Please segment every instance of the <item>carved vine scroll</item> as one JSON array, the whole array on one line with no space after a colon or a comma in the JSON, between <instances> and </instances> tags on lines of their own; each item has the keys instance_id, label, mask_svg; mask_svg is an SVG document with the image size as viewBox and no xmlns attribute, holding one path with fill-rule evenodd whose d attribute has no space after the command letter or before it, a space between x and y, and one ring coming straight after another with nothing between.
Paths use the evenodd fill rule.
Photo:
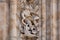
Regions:
<instances>
[{"instance_id":1,"label":"carved vine scroll","mask_svg":"<svg viewBox=\"0 0 60 40\"><path fill-rule=\"evenodd\" d=\"M20 31L20 33L24 35L26 37L38 37L37 33L38 35L39 31L39 28L38 30L39 24L39 0L38 1L36 0L19 0L18 3L17 9L18 9L17 15L18 23L18 27Z\"/></svg>"}]
</instances>

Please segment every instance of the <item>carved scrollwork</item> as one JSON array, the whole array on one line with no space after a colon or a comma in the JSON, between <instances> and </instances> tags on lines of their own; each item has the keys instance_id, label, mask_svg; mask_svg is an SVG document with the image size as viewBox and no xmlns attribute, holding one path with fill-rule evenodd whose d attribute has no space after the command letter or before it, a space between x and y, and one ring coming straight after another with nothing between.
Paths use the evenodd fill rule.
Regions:
<instances>
[{"instance_id":1,"label":"carved scrollwork","mask_svg":"<svg viewBox=\"0 0 60 40\"><path fill-rule=\"evenodd\" d=\"M37 32L37 28L39 24L38 21L39 21L39 17L38 14L31 12L27 10L24 10L24 12L22 12L22 22L24 26L25 29L24 30L25 35L27 36L36 36ZM28 34L29 35L27 35L27 34Z\"/></svg>"},{"instance_id":2,"label":"carved scrollwork","mask_svg":"<svg viewBox=\"0 0 60 40\"><path fill-rule=\"evenodd\" d=\"M29 5L25 3L25 6L23 7L20 6L20 17L21 19L20 20L21 21L20 24L22 25L20 27L22 28L22 30L20 30L25 36L28 36L28 37L37 37L38 31L37 27L39 27L39 16L38 13L40 13L38 11L39 9L38 5L35 6L34 9L33 6L30 4ZM28 0L26 0L27 2L31 2L35 0L30 0L28 1ZM25 0L22 4L24 5ZM33 2L33 5L34 5L34 2ZM22 26L24 27L22 28ZM23 9L21 10L21 9ZM22 12L21 12L22 11ZM23 30L23 31L22 31Z\"/></svg>"}]
</instances>

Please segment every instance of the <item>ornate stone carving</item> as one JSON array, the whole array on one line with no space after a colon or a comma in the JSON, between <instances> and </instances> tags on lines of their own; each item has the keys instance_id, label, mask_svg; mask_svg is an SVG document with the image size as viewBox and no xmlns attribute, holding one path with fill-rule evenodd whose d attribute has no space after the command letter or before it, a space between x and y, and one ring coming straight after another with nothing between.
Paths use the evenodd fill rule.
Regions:
<instances>
[{"instance_id":1,"label":"ornate stone carving","mask_svg":"<svg viewBox=\"0 0 60 40\"><path fill-rule=\"evenodd\" d=\"M39 16L37 14L28 11L28 10L25 10L25 13L24 12L22 13L22 17L23 17L22 22L24 24L25 27L24 28L25 28L25 31L24 31L26 35L28 34L32 36L33 35L35 36L37 32L37 29L36 28L38 25ZM33 34L31 35L31 34ZM27 11L27 12L26 12Z\"/></svg>"},{"instance_id":2,"label":"ornate stone carving","mask_svg":"<svg viewBox=\"0 0 60 40\"><path fill-rule=\"evenodd\" d=\"M17 15L20 15L18 19L20 19L20 24L22 24L20 25L20 31L24 36L28 36L28 37L37 37L37 35L39 31L38 30L37 28L39 27L39 5L36 4L35 3L36 0L34 1L34 0L30 0L28 1L28 0L24 0L24 1L22 1L20 0L20 3L17 4L20 4L20 6L18 5L18 10L20 14ZM27 4L28 2L30 3L29 5ZM32 3L32 2L34 2ZM24 5L26 5L24 6ZM33 5L35 5L33 6ZM36 6L34 7L34 6ZM31 3L30 2L31 2ZM21 4L20 4L21 3ZM19 9L20 8L20 9ZM20 10L20 11L19 10ZM22 28L22 29L21 29Z\"/></svg>"}]
</instances>

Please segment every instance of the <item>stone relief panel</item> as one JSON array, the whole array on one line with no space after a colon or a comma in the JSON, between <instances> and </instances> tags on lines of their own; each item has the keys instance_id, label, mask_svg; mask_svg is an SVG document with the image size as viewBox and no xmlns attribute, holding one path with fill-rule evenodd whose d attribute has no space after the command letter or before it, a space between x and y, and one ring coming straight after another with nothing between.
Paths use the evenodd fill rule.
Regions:
<instances>
[{"instance_id":1,"label":"stone relief panel","mask_svg":"<svg viewBox=\"0 0 60 40\"><path fill-rule=\"evenodd\" d=\"M21 31L19 32L25 36L30 37L38 37L38 35L37 35L39 32L38 27L39 29L39 0L18 0L17 5L17 11L18 9L17 16L17 20L18 18L17 24L19 25L17 25L19 30Z\"/></svg>"},{"instance_id":2,"label":"stone relief panel","mask_svg":"<svg viewBox=\"0 0 60 40\"><path fill-rule=\"evenodd\" d=\"M60 31L59 33L60 27L60 0L56 1L58 0L0 0L0 40L59 40L60 38ZM42 24L39 23L40 21L41 23ZM16 23L17 21L17 25Z\"/></svg>"}]
</instances>

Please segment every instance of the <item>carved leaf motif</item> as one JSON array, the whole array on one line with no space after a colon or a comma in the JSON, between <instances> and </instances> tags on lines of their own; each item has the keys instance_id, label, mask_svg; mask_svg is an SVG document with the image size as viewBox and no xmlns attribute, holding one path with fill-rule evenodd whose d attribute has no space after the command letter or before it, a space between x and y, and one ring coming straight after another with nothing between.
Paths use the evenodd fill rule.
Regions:
<instances>
[{"instance_id":1,"label":"carved leaf motif","mask_svg":"<svg viewBox=\"0 0 60 40\"><path fill-rule=\"evenodd\" d=\"M22 4L20 4L20 11L23 11L20 13L21 15L20 14L21 20L20 19L21 23L19 24L22 24L21 27L23 26L25 28L22 28L25 36L32 37L37 37L38 32L37 28L39 25L39 17L38 13L40 12L38 12L39 8L38 5L35 5L35 1L37 0L33 1L35 0L26 0L23 2L19 2L22 3ZM24 7L21 6L22 5L23 3ZM28 2L29 4L30 5L27 4ZM21 10L22 9L24 10ZM21 31L21 30L20 29L20 31Z\"/></svg>"}]
</instances>

